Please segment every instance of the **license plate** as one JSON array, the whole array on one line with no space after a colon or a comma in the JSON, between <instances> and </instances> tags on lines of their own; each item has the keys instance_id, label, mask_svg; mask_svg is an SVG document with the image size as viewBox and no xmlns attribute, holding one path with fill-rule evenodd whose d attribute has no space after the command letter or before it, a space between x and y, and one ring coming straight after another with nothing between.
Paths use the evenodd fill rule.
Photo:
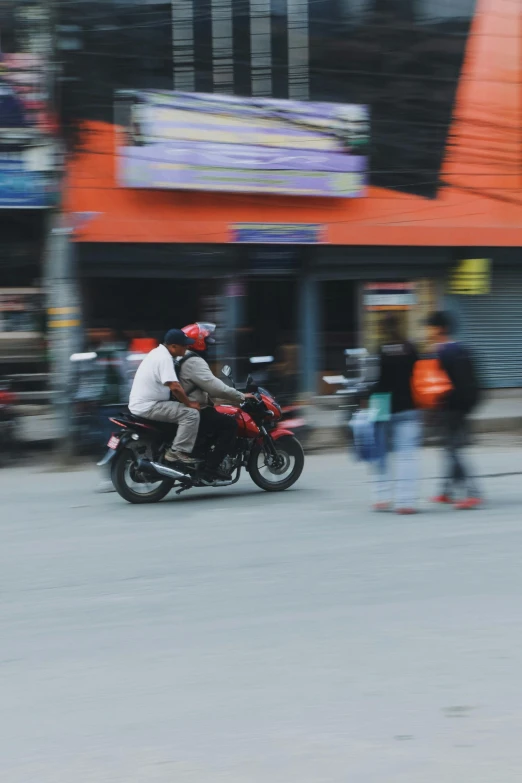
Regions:
<instances>
[{"instance_id":1,"label":"license plate","mask_svg":"<svg viewBox=\"0 0 522 783\"><path fill-rule=\"evenodd\" d=\"M113 435L109 440L107 446L111 449L116 450L118 446L120 441L119 437Z\"/></svg>"}]
</instances>

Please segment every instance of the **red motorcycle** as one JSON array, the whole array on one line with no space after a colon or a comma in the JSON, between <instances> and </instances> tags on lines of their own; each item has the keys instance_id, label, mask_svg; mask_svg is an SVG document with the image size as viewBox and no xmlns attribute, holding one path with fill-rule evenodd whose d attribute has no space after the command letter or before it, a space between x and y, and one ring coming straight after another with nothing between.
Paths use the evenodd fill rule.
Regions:
<instances>
[{"instance_id":1,"label":"red motorcycle","mask_svg":"<svg viewBox=\"0 0 522 783\"><path fill-rule=\"evenodd\" d=\"M213 446L211 438L199 446L201 460L193 469L183 465L169 466L162 462L164 452L172 442L177 425L149 420L128 413L110 420L121 429L113 433L108 443L108 452L99 465L111 464L111 477L116 491L129 503L151 503L160 501L175 487L178 494L194 487L222 487L237 484L244 467L256 485L266 491L283 491L294 485L301 475L304 465L304 455L302 446L291 431L281 426L282 411L280 405L266 389L258 387L253 399L249 398L239 407L224 405L217 406L218 412L236 417L237 436L232 449L221 465L221 470L231 477L227 480L217 480L210 475L206 463ZM230 369L226 367L223 374L230 376Z\"/></svg>"}]
</instances>

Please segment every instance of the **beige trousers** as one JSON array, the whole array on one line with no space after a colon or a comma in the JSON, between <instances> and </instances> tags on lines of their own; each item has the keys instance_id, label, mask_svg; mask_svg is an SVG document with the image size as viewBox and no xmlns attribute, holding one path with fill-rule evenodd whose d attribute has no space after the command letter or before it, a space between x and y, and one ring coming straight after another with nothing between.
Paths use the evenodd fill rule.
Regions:
<instances>
[{"instance_id":1,"label":"beige trousers","mask_svg":"<svg viewBox=\"0 0 522 783\"><path fill-rule=\"evenodd\" d=\"M153 420L175 423L178 423L178 429L172 445L173 450L184 452L188 454L192 453L196 440L198 432L200 419L200 414L198 410L189 407L177 401L162 401L155 404L147 414L146 418Z\"/></svg>"}]
</instances>

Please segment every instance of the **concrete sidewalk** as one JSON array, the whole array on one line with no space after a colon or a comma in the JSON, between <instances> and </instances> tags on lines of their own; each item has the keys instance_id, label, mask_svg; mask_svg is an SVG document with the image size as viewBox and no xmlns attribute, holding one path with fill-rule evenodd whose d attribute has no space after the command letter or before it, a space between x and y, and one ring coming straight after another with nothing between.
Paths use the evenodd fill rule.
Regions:
<instances>
[{"instance_id":1,"label":"concrete sidewalk","mask_svg":"<svg viewBox=\"0 0 522 783\"><path fill-rule=\"evenodd\" d=\"M471 417L473 432L477 434L500 434L504 433L515 434L522 434L522 390L518 389L491 391ZM307 408L307 418L311 431L308 448L314 450L318 450L343 446L346 442L345 423L344 413L338 409L338 400L333 396L315 398L313 404Z\"/></svg>"},{"instance_id":2,"label":"concrete sidewalk","mask_svg":"<svg viewBox=\"0 0 522 783\"><path fill-rule=\"evenodd\" d=\"M474 433L522 433L522 389L491 391L472 418ZM314 402L303 409L310 428L307 447L311 449L324 449L342 447L345 443L345 430L343 413L338 409L338 400L334 396L314 398ZM57 437L56 418L48 408L45 412L41 410L35 415L20 417L21 438L27 444L53 441Z\"/></svg>"}]
</instances>

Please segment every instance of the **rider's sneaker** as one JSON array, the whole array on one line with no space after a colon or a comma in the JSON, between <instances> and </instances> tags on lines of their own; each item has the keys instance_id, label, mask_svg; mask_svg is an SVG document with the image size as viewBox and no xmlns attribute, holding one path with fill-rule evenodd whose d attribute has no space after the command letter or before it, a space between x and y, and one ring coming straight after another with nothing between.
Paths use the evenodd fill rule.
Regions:
<instances>
[{"instance_id":1,"label":"rider's sneaker","mask_svg":"<svg viewBox=\"0 0 522 783\"><path fill-rule=\"evenodd\" d=\"M172 463L179 462L188 466L196 466L199 461L185 452L176 451L170 448L165 452L164 458L167 463Z\"/></svg>"}]
</instances>

